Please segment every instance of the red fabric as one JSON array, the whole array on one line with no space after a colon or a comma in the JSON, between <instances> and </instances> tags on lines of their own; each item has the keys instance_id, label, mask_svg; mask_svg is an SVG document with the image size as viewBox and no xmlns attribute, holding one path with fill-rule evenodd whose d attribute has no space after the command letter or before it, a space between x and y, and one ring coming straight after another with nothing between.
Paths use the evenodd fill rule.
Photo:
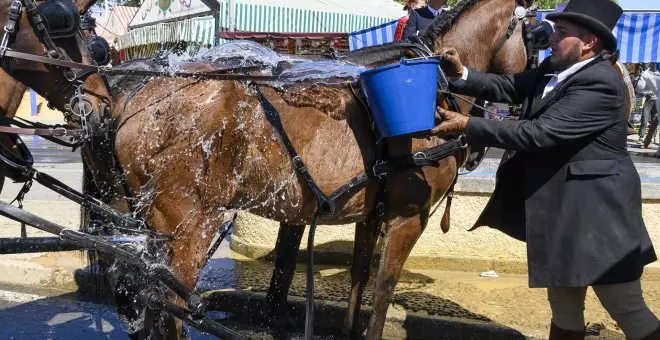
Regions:
<instances>
[{"instance_id":1,"label":"red fabric","mask_svg":"<svg viewBox=\"0 0 660 340\"><path fill-rule=\"evenodd\" d=\"M408 20L408 17L402 17L397 23L394 36L394 41L397 41L402 40L404 30Z\"/></svg>"}]
</instances>

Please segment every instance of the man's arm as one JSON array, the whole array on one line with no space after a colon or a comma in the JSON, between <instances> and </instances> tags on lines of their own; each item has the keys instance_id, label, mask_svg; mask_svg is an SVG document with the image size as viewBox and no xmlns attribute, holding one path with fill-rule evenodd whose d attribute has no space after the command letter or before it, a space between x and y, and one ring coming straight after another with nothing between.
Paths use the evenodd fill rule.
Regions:
<instances>
[{"instance_id":1,"label":"man's arm","mask_svg":"<svg viewBox=\"0 0 660 340\"><path fill-rule=\"evenodd\" d=\"M573 86L568 90L562 98L536 119L516 121L507 120L503 121L491 121L474 117L469 119L465 132L469 142L487 146L491 146L520 151L531 151L539 149L552 147L562 143L582 138L606 129L621 119L621 106L625 104L615 86L604 81L583 82L579 85Z\"/></svg>"},{"instance_id":2,"label":"man's arm","mask_svg":"<svg viewBox=\"0 0 660 340\"><path fill-rule=\"evenodd\" d=\"M499 75L481 72L475 69L466 69L467 78L450 81L450 91L479 98L494 102L498 102L512 104L519 104L523 102L526 97L530 96L539 73L537 69L521 73L508 75Z\"/></svg>"},{"instance_id":3,"label":"man's arm","mask_svg":"<svg viewBox=\"0 0 660 340\"><path fill-rule=\"evenodd\" d=\"M409 17L404 30L403 37L404 40L412 36L415 36L417 32L417 27L418 15L416 10L413 10Z\"/></svg>"}]
</instances>

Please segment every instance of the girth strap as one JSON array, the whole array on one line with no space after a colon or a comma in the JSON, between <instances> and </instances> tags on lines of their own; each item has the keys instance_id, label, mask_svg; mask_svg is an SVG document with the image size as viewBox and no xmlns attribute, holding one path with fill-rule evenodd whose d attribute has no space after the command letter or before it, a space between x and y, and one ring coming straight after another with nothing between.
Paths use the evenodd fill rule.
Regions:
<instances>
[{"instance_id":1,"label":"girth strap","mask_svg":"<svg viewBox=\"0 0 660 340\"><path fill-rule=\"evenodd\" d=\"M456 139L440 145L405 156L377 162L373 167L370 175L374 177L381 178L387 176L388 174L404 170L410 168L420 168L426 166L439 166L439 161L453 154L457 151L467 147L466 138L462 135Z\"/></svg>"}]
</instances>

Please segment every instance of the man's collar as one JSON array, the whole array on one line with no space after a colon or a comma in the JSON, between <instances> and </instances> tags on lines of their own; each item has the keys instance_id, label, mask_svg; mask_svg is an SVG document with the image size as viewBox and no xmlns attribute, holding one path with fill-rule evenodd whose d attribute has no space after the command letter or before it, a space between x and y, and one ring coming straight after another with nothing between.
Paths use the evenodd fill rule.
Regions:
<instances>
[{"instance_id":1,"label":"man's collar","mask_svg":"<svg viewBox=\"0 0 660 340\"><path fill-rule=\"evenodd\" d=\"M443 10L442 6L440 9L434 9L434 8L430 6L430 4L426 6L429 11L435 16L436 16L442 12Z\"/></svg>"},{"instance_id":2,"label":"man's collar","mask_svg":"<svg viewBox=\"0 0 660 340\"><path fill-rule=\"evenodd\" d=\"M576 63L570 67L563 71L558 74L547 74L547 76L556 76L557 78L557 82L561 82L571 75L575 73L585 66L586 65L595 59L596 58L595 56L580 62Z\"/></svg>"}]
</instances>

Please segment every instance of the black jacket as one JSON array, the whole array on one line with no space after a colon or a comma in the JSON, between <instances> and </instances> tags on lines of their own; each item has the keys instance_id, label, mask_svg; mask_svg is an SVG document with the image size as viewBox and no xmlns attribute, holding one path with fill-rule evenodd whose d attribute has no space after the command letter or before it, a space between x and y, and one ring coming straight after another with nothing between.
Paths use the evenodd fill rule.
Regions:
<instances>
[{"instance_id":1,"label":"black jacket","mask_svg":"<svg viewBox=\"0 0 660 340\"><path fill-rule=\"evenodd\" d=\"M626 149L627 123L623 81L608 61L597 58L561 83L543 98L542 93L549 79L547 62L535 70L513 75L493 75L470 69L467 80L453 81L450 87L454 91L492 101L524 105L521 120L492 121L479 118L470 118L465 134L470 143L507 149L497 173L496 188L475 226L491 226L527 243L528 263L530 287L571 287L628 282L639 278L645 265L657 259L642 218L640 178Z\"/></svg>"},{"instance_id":2,"label":"black jacket","mask_svg":"<svg viewBox=\"0 0 660 340\"><path fill-rule=\"evenodd\" d=\"M405 27L403 35L404 40L419 33L419 35L432 23L435 18L430 10L425 5L424 7L416 9L411 13Z\"/></svg>"}]
</instances>

